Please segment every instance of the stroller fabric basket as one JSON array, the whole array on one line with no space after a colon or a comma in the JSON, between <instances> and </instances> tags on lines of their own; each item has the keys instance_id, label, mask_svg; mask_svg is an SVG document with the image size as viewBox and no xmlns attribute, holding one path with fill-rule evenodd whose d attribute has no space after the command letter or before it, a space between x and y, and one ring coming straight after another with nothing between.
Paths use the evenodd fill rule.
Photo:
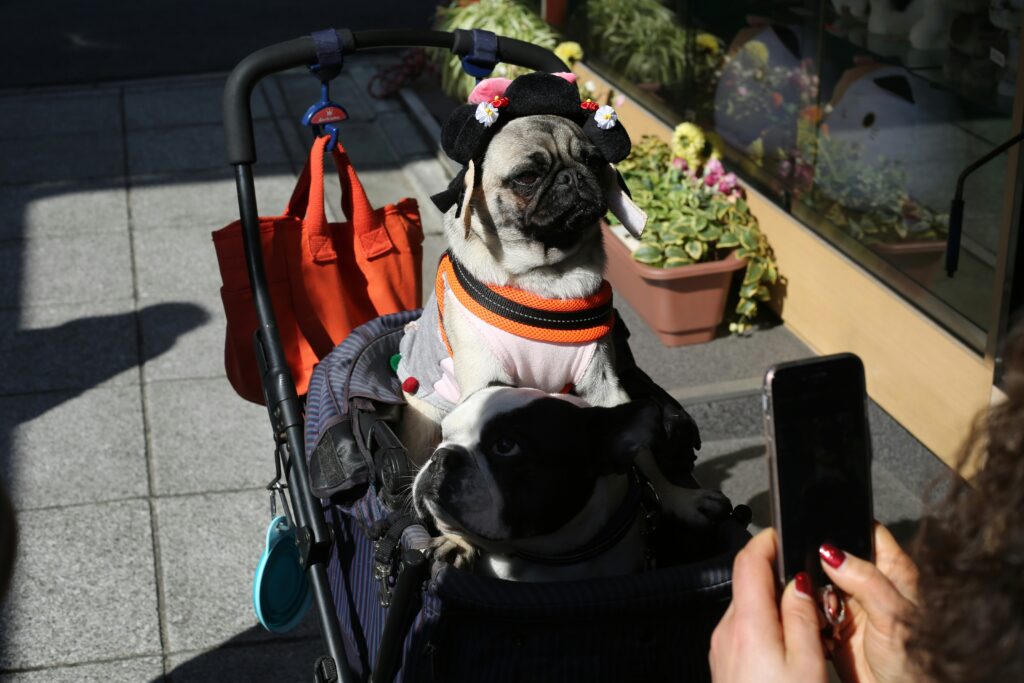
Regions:
<instances>
[{"instance_id":1,"label":"stroller fabric basket","mask_svg":"<svg viewBox=\"0 0 1024 683\"><path fill-rule=\"evenodd\" d=\"M708 654L711 634L730 600L732 557L749 537L743 525L728 519L704 537L703 559L634 575L583 581L548 583L517 583L480 576L435 562L406 633L396 681L709 681ZM314 492L320 495L335 541L327 571L349 664L358 677L366 679L381 647L389 593L395 581L394 569L380 551L388 528L393 532L395 551L426 548L430 535L401 509L394 510L381 482L385 475L379 462L375 462L372 424L391 418L403 403L401 388L388 360L397 352L404 325L418 317L419 310L380 317L358 328L316 367L311 379L306 408L306 443ZM345 483L328 491L317 491L318 476L324 475L322 460L331 462L329 475Z\"/></svg>"}]
</instances>

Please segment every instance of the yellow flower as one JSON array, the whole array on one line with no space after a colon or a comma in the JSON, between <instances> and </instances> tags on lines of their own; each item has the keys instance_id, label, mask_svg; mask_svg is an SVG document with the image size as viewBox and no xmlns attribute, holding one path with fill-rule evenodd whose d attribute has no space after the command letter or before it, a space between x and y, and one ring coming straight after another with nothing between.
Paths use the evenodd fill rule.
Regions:
<instances>
[{"instance_id":1,"label":"yellow flower","mask_svg":"<svg viewBox=\"0 0 1024 683\"><path fill-rule=\"evenodd\" d=\"M762 65L767 65L770 57L768 48L762 41L749 41L742 47L748 56L757 64Z\"/></svg>"},{"instance_id":2,"label":"yellow flower","mask_svg":"<svg viewBox=\"0 0 1024 683\"><path fill-rule=\"evenodd\" d=\"M715 54L719 52L720 47L718 38L711 34L707 33L699 33L696 39L696 43L697 47L705 51Z\"/></svg>"},{"instance_id":3,"label":"yellow flower","mask_svg":"<svg viewBox=\"0 0 1024 683\"><path fill-rule=\"evenodd\" d=\"M748 155L759 165L762 163L764 155L764 144L762 138L755 139L748 147L747 150Z\"/></svg>"},{"instance_id":4,"label":"yellow flower","mask_svg":"<svg viewBox=\"0 0 1024 683\"><path fill-rule=\"evenodd\" d=\"M700 157L707 142L701 128L691 122L685 122L680 124L675 128L672 139L672 152L674 156L684 158L691 167L699 166L702 161Z\"/></svg>"},{"instance_id":5,"label":"yellow flower","mask_svg":"<svg viewBox=\"0 0 1024 683\"><path fill-rule=\"evenodd\" d=\"M582 48L579 43L571 41L561 43L555 47L554 52L562 61L571 66L576 62L583 59L584 54Z\"/></svg>"}]
</instances>

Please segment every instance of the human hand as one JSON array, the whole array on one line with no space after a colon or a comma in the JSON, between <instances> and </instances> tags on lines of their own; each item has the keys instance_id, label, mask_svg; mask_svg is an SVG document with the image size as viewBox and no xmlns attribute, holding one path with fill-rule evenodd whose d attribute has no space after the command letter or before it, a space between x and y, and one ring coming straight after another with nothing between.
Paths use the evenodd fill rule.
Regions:
<instances>
[{"instance_id":1,"label":"human hand","mask_svg":"<svg viewBox=\"0 0 1024 683\"><path fill-rule=\"evenodd\" d=\"M917 567L884 526L876 523L874 532L876 560L874 564L848 554L827 544L821 548L822 567L834 584L846 594L846 617L839 631L839 641L831 644L832 656L837 672L844 683L897 683L916 680L908 668L904 645L907 633L904 618L916 601Z\"/></svg>"},{"instance_id":2,"label":"human hand","mask_svg":"<svg viewBox=\"0 0 1024 683\"><path fill-rule=\"evenodd\" d=\"M781 602L777 603L774 570L777 548L776 536L773 529L766 529L753 538L737 555L734 562L732 583L734 599L712 635L710 657L712 678L715 683L823 683L827 680L826 667L816 603L811 596L810 576L802 572L784 589Z\"/></svg>"}]
</instances>

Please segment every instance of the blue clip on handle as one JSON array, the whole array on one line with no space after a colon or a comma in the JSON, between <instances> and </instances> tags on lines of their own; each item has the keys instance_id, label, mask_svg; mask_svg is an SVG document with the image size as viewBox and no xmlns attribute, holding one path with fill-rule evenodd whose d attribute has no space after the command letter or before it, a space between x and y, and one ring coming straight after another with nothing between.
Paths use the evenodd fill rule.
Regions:
<instances>
[{"instance_id":1,"label":"blue clip on handle","mask_svg":"<svg viewBox=\"0 0 1024 683\"><path fill-rule=\"evenodd\" d=\"M347 111L339 104L330 99L328 82L322 82L321 87L321 99L307 110L302 119L302 124L311 127L318 136L325 134L331 136L327 147L332 150L337 146L338 129L336 124L348 119Z\"/></svg>"},{"instance_id":2,"label":"blue clip on handle","mask_svg":"<svg viewBox=\"0 0 1024 683\"><path fill-rule=\"evenodd\" d=\"M461 58L461 62L464 71L478 81L489 76L498 62L497 51L498 46L497 35L489 31L477 29L472 29L472 36L473 47L470 53Z\"/></svg>"}]
</instances>

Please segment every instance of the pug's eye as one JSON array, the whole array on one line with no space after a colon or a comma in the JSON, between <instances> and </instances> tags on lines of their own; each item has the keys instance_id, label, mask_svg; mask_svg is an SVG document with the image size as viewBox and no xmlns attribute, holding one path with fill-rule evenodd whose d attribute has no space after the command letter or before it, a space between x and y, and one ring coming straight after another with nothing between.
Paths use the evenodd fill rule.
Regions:
<instances>
[{"instance_id":1,"label":"pug's eye","mask_svg":"<svg viewBox=\"0 0 1024 683\"><path fill-rule=\"evenodd\" d=\"M508 437L500 437L493 442L491 449L498 456L509 457L518 454L519 450L519 445L512 439Z\"/></svg>"},{"instance_id":2,"label":"pug's eye","mask_svg":"<svg viewBox=\"0 0 1024 683\"><path fill-rule=\"evenodd\" d=\"M512 178L513 183L523 187L531 186L539 180L539 176L536 172L528 171L519 174Z\"/></svg>"}]
</instances>

